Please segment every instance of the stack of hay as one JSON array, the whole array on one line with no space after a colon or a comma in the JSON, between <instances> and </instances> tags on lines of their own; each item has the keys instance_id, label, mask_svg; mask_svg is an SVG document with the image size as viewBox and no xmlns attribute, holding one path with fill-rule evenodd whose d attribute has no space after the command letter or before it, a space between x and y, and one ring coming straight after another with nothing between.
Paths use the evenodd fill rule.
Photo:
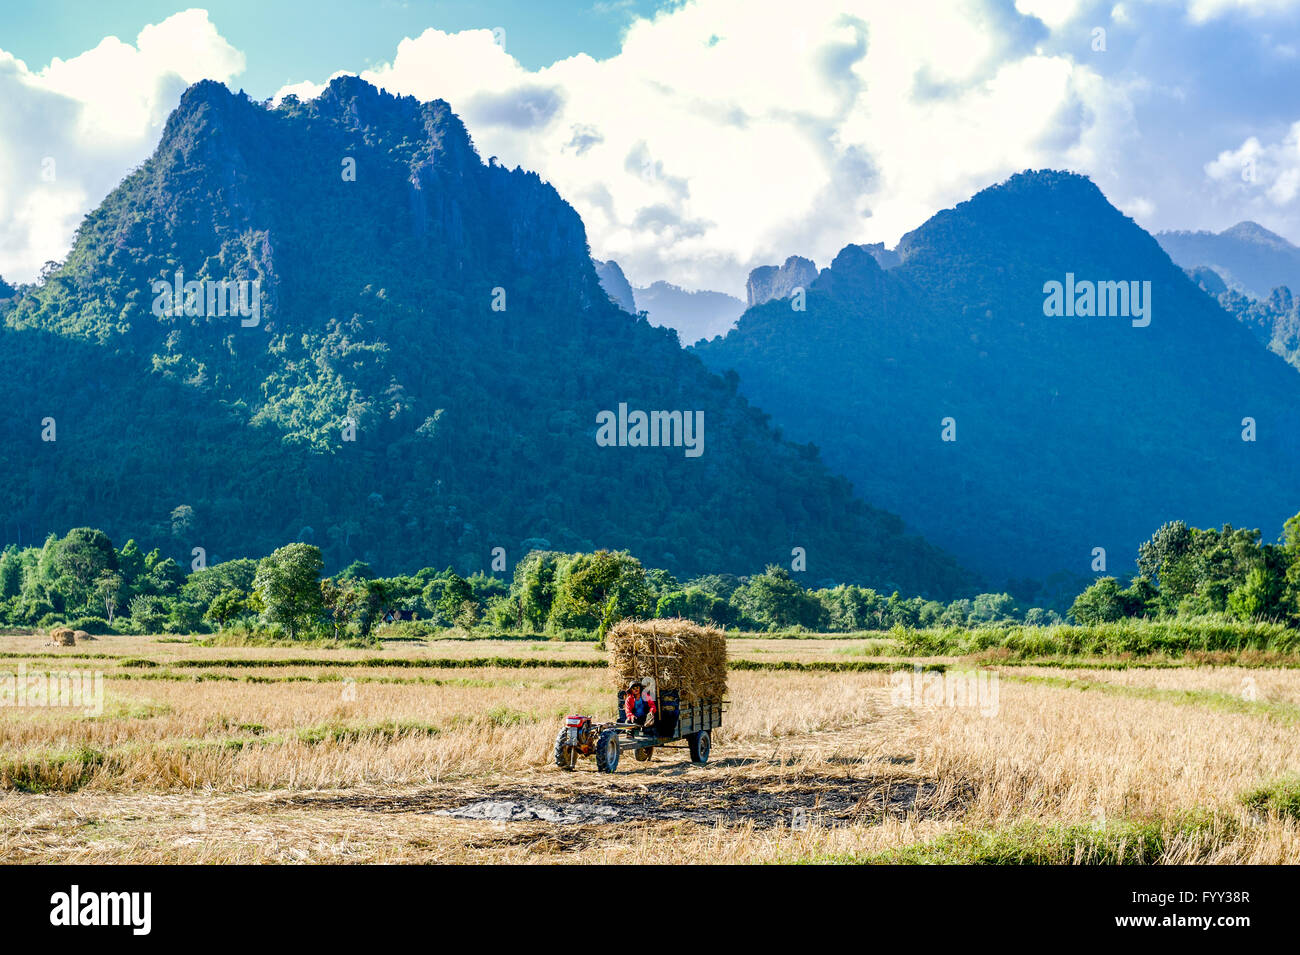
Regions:
<instances>
[{"instance_id":1,"label":"stack of hay","mask_svg":"<svg viewBox=\"0 0 1300 955\"><path fill-rule=\"evenodd\" d=\"M727 653L725 636L718 628L702 626L690 620L676 618L645 621L625 620L614 626L606 635L613 675L621 690L634 679L656 679L659 690L677 690L683 702L723 699L727 688Z\"/></svg>"}]
</instances>

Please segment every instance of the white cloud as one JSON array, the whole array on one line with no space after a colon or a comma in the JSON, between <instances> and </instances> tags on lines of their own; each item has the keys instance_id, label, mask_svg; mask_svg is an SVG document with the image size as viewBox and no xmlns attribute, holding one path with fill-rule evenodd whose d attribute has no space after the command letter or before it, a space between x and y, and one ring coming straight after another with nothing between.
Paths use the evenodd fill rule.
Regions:
<instances>
[{"instance_id":1,"label":"white cloud","mask_svg":"<svg viewBox=\"0 0 1300 955\"><path fill-rule=\"evenodd\" d=\"M360 75L395 93L448 100L465 121L482 155L539 172L583 215L595 256L618 259L635 285L658 279L740 293L749 268L803 253L823 265L847 242L894 241L934 213L1023 168L1049 166L1084 171L1150 228L1221 227L1258 208L1280 229L1300 230L1300 132L1284 129L1296 116L1284 95L1300 71L1283 0L1015 0L913 0L897 5L859 0L802 0L795 11L783 0L690 0L646 18L631 17L619 54L599 62L584 53L532 71L513 58L504 31L426 32L399 41L392 60ZM221 37L202 10L189 10L142 30L133 45L111 37L71 61L56 60L38 72L0 51L0 273L11 280L30 280L44 260L64 255L79 218L150 152L184 85L206 76L226 82L243 69L243 56ZM287 85L277 95L318 96L327 76ZM1240 181L1241 163L1254 158L1258 182ZM1092 29L1107 28L1106 52L1092 50ZM55 180L40 177L46 156L55 159Z\"/></svg>"},{"instance_id":2,"label":"white cloud","mask_svg":"<svg viewBox=\"0 0 1300 955\"><path fill-rule=\"evenodd\" d=\"M34 72L25 63L0 49L0 206L0 275L11 281L31 281L46 260L62 258L83 215L154 149L164 123L186 86L204 77L227 81L244 69L244 56L219 35L204 10L187 10L141 30L134 45L109 36L92 49L68 60L58 58Z\"/></svg>"},{"instance_id":3,"label":"white cloud","mask_svg":"<svg viewBox=\"0 0 1300 955\"><path fill-rule=\"evenodd\" d=\"M1282 13L1295 9L1295 0L1191 0L1188 11L1193 22L1203 23L1231 13L1243 13L1253 16L1264 16L1277 13Z\"/></svg>"},{"instance_id":4,"label":"white cloud","mask_svg":"<svg viewBox=\"0 0 1300 955\"><path fill-rule=\"evenodd\" d=\"M1018 11L1028 16L1033 16L1039 19L1052 29L1058 29L1075 18L1081 5L1080 0L1016 0L1015 6Z\"/></svg>"},{"instance_id":5,"label":"white cloud","mask_svg":"<svg viewBox=\"0 0 1300 955\"><path fill-rule=\"evenodd\" d=\"M540 172L582 213L595 255L617 259L637 285L664 278L681 284L740 292L749 269L799 252L824 265L848 241L894 241L938 209L1029 165L1067 164L1074 148L1086 159L1106 145L1093 126L1101 119L1128 122L1129 116L1094 72L1060 55L1010 48L1005 21L983 4L917 0L905 5L805 0L794 18L782 0L703 0L632 22L618 55L600 62L582 54L533 72L523 68L487 30L448 34L434 29L400 43L393 61L360 75L392 92L447 100L464 119L483 155ZM1034 13L1055 23L1064 14L1035 1Z\"/></svg>"},{"instance_id":6,"label":"white cloud","mask_svg":"<svg viewBox=\"0 0 1300 955\"><path fill-rule=\"evenodd\" d=\"M1236 149L1223 151L1205 166L1205 174L1225 193L1235 195L1242 204L1250 209L1269 210L1291 206L1300 194L1300 121L1293 124L1279 142L1265 145L1256 137L1249 137Z\"/></svg>"}]
</instances>

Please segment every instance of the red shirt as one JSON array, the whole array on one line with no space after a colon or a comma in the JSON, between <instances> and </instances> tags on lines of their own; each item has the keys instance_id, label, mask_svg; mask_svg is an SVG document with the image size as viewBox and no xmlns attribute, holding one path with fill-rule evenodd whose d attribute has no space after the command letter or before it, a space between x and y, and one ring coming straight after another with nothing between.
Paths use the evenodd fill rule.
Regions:
<instances>
[{"instance_id":1,"label":"red shirt","mask_svg":"<svg viewBox=\"0 0 1300 955\"><path fill-rule=\"evenodd\" d=\"M656 704L653 697L646 697L640 694L635 696L630 692L625 695L624 702L626 721L632 722L637 715L637 703L642 700L645 704L641 711L651 718L656 716Z\"/></svg>"}]
</instances>

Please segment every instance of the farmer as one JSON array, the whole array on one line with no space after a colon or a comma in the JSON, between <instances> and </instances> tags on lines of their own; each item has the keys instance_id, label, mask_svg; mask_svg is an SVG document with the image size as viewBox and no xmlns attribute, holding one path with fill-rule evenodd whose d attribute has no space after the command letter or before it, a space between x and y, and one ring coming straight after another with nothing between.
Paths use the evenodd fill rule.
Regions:
<instances>
[{"instance_id":1,"label":"farmer","mask_svg":"<svg viewBox=\"0 0 1300 955\"><path fill-rule=\"evenodd\" d=\"M656 706L653 696L648 693L643 693L642 683L638 680L633 680L630 684L624 698L624 706L626 722L633 723L646 727L652 726L655 722Z\"/></svg>"}]
</instances>

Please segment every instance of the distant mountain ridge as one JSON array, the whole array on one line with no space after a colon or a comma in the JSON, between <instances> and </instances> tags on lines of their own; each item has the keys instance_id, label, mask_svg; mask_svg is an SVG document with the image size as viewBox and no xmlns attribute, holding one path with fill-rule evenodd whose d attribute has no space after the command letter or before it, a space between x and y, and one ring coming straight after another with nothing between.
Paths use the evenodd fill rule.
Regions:
<instances>
[{"instance_id":1,"label":"distant mountain ridge","mask_svg":"<svg viewBox=\"0 0 1300 955\"><path fill-rule=\"evenodd\" d=\"M1155 238L1176 263L1188 269L1203 266L1213 268L1228 284L1256 299L1265 299L1274 288L1281 286L1300 288L1300 249L1285 238L1252 221L1243 221L1219 233L1204 231L1167 231L1156 234Z\"/></svg>"},{"instance_id":2,"label":"distant mountain ridge","mask_svg":"<svg viewBox=\"0 0 1300 955\"><path fill-rule=\"evenodd\" d=\"M600 284L618 306L628 313L634 315L637 311L634 292L618 263L612 260L608 261L593 260Z\"/></svg>"},{"instance_id":3,"label":"distant mountain ridge","mask_svg":"<svg viewBox=\"0 0 1300 955\"><path fill-rule=\"evenodd\" d=\"M741 389L793 438L813 441L868 499L880 502L992 580L1092 569L1095 548L1105 548L1110 572L1118 572L1153 529L1171 518L1206 526L1226 522L1273 531L1295 510L1300 474L1300 447L1288 422L1300 404L1300 378L1194 284L1154 240L1111 205L1089 179L1043 170L1019 174L928 220L899 241L897 266L882 270L872 248L848 245L809 288L805 313L794 313L789 302L773 301L748 310L727 337L695 349L714 370L738 372ZM1155 311L1149 327L1136 329L1128 318L1049 318L1044 311L1046 282L1080 280L1150 280ZM1243 418L1257 421L1256 441L1242 441Z\"/></svg>"}]
</instances>

